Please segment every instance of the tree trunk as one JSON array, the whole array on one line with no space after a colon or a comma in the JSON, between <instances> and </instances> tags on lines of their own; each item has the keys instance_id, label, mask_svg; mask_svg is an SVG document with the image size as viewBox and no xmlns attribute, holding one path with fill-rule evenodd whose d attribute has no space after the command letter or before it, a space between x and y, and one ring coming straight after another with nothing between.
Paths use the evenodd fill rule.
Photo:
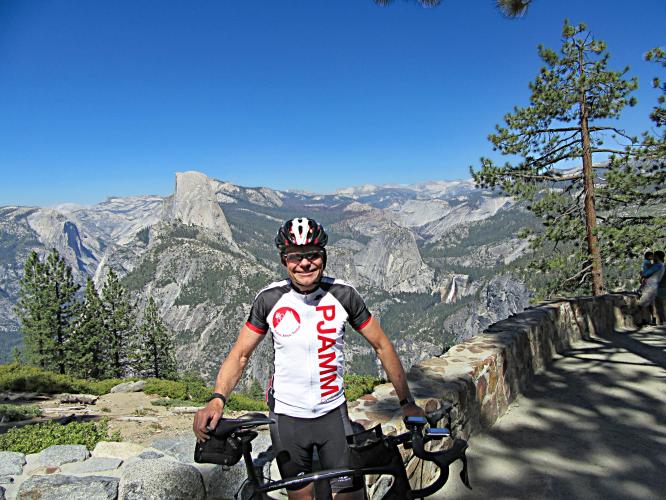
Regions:
<instances>
[{"instance_id":1,"label":"tree trunk","mask_svg":"<svg viewBox=\"0 0 666 500\"><path fill-rule=\"evenodd\" d=\"M586 236L588 248L588 255L591 261L592 269L592 292L595 297L604 294L602 267L598 242L595 232L596 224L596 215L594 189L594 176L590 143L590 134L588 122L588 114L585 97L585 90L581 88L580 113L580 117L584 186L584 208L586 232Z\"/></svg>"}]
</instances>

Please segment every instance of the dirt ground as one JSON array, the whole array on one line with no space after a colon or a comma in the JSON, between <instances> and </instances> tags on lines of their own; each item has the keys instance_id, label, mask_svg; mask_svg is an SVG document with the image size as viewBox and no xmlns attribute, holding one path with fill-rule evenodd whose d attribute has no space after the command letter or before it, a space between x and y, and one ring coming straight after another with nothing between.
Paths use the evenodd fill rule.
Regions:
<instances>
[{"instance_id":1,"label":"dirt ground","mask_svg":"<svg viewBox=\"0 0 666 500\"><path fill-rule=\"evenodd\" d=\"M133 392L129 393L113 393L100 396L96 403L88 405L77 403L60 403L56 397L38 403L44 412L43 417L57 417L71 415L94 415L109 418L109 427L111 432L119 431L124 441L148 445L151 441L165 434L177 434L192 433L193 412L181 414L176 413L173 408L152 405L151 401L162 399L158 396L147 395L142 392ZM135 421L124 420L127 418L138 419Z\"/></svg>"}]
</instances>

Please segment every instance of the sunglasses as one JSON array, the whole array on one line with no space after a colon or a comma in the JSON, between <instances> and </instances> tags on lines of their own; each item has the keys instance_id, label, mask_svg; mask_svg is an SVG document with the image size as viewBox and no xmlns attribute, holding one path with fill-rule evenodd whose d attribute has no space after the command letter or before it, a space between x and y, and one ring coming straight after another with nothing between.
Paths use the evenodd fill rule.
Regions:
<instances>
[{"instance_id":1,"label":"sunglasses","mask_svg":"<svg viewBox=\"0 0 666 500\"><path fill-rule=\"evenodd\" d=\"M323 257L323 253L319 251L312 251L305 253L295 253L285 254L284 258L287 262L294 263L300 263L303 258L311 262L315 260Z\"/></svg>"}]
</instances>

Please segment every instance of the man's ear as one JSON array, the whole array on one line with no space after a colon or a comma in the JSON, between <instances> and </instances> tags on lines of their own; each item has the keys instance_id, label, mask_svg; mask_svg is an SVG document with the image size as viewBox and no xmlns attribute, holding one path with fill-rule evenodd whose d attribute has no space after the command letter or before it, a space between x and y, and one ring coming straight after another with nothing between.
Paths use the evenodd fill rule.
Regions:
<instances>
[{"instance_id":1,"label":"man's ear","mask_svg":"<svg viewBox=\"0 0 666 500\"><path fill-rule=\"evenodd\" d=\"M280 254L280 258L281 264L286 267L287 267L285 256L282 254Z\"/></svg>"}]
</instances>

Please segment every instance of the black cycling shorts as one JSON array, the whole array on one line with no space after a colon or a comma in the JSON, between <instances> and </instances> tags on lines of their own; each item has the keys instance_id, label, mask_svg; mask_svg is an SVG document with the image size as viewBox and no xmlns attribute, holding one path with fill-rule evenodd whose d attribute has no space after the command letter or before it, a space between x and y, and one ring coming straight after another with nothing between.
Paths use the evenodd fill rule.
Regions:
<instances>
[{"instance_id":1,"label":"black cycling shorts","mask_svg":"<svg viewBox=\"0 0 666 500\"><path fill-rule=\"evenodd\" d=\"M349 453L346 436L352 434L352 426L348 416L347 406L345 402L342 405L322 416L312 419L292 417L271 412L269 417L275 420L276 424L269 425L273 447L280 472L282 478L291 478L303 473L313 472L313 453L316 448L321 469L344 468L350 466ZM362 478L343 477L330 480L332 492L348 492L355 491L364 487L364 482ZM298 485L288 489L302 489L304 485Z\"/></svg>"}]
</instances>

